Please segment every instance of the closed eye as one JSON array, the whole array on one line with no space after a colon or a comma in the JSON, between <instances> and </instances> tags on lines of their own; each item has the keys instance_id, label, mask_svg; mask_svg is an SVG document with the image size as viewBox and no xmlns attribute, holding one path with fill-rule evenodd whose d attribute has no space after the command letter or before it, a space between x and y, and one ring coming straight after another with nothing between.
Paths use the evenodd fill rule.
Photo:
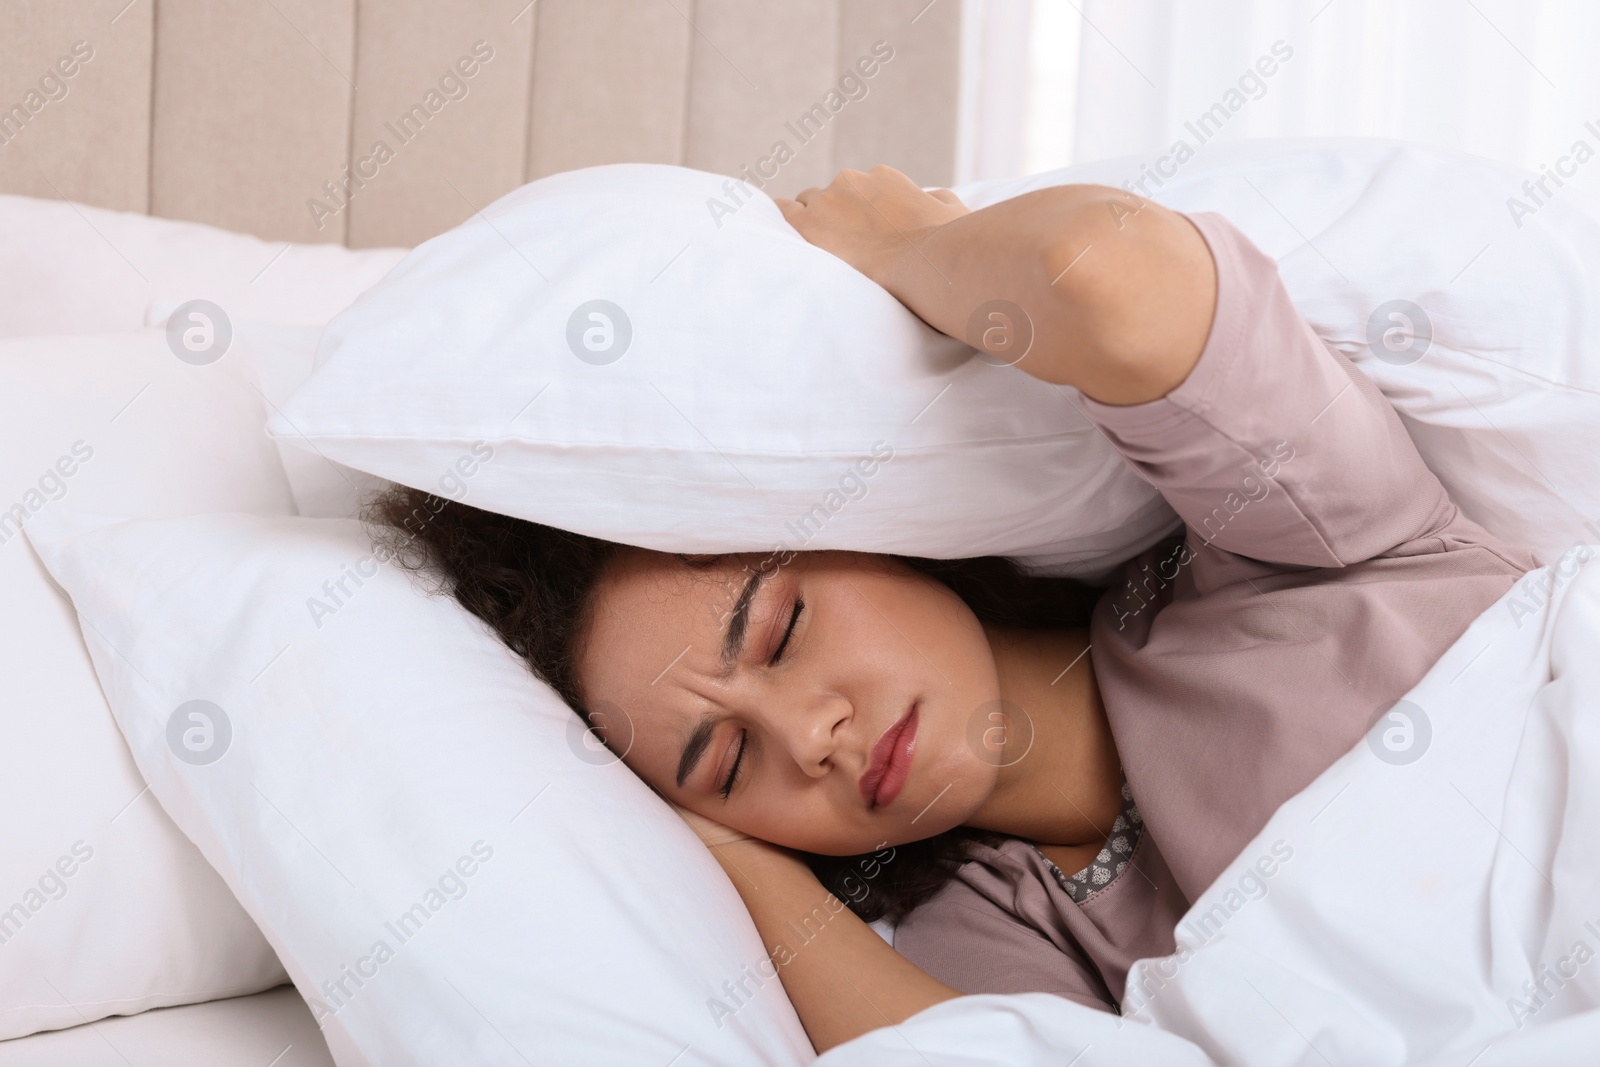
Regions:
<instances>
[{"instance_id":1,"label":"closed eye","mask_svg":"<svg viewBox=\"0 0 1600 1067\"><path fill-rule=\"evenodd\" d=\"M735 784L747 749L748 735L747 731L741 731L739 746L732 766L725 780L719 788L719 793L726 802ZM785 634L768 662L769 666L778 664L792 636L799 618L805 606L803 599L797 596Z\"/></svg>"},{"instance_id":2,"label":"closed eye","mask_svg":"<svg viewBox=\"0 0 1600 1067\"><path fill-rule=\"evenodd\" d=\"M724 802L728 799L737 778L738 773L745 754L747 743L747 731L741 731L739 745L733 764L725 781L719 789L720 794Z\"/></svg>"},{"instance_id":3,"label":"closed eye","mask_svg":"<svg viewBox=\"0 0 1600 1067\"><path fill-rule=\"evenodd\" d=\"M769 661L769 666L778 663L793 634L799 617L805 606L803 598L797 596L793 608L789 622L785 633L777 648Z\"/></svg>"}]
</instances>

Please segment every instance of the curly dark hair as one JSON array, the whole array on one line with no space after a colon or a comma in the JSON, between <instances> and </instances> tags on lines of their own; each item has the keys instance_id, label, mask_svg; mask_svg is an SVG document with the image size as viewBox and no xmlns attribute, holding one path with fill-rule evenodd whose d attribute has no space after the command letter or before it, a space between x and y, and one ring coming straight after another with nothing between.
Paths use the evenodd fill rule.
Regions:
<instances>
[{"instance_id":1,"label":"curly dark hair","mask_svg":"<svg viewBox=\"0 0 1600 1067\"><path fill-rule=\"evenodd\" d=\"M387 547L397 563L413 573L435 578L431 593L450 595L487 625L588 724L593 725L576 683L577 652L588 621L593 593L604 568L626 546L534 522L498 514L402 485L394 485L364 503L360 515L374 541ZM945 886L965 860L972 842L999 844L1003 835L959 826L927 839L860 856L805 855L821 882L865 921L903 916ZM1100 591L1070 578L1029 575L1009 558L993 556L948 560L896 555L889 557L941 582L962 598L981 622L1038 629L1085 627ZM720 556L673 554L697 569L713 564Z\"/></svg>"}]
</instances>

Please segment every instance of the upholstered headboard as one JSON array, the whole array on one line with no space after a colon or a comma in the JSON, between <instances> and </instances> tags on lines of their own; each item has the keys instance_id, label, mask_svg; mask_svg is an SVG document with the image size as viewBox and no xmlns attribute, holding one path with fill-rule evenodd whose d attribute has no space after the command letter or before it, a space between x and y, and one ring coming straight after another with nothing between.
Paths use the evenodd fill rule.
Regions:
<instances>
[{"instance_id":1,"label":"upholstered headboard","mask_svg":"<svg viewBox=\"0 0 1600 1067\"><path fill-rule=\"evenodd\" d=\"M0 9L0 192L64 198L117 209L195 220L278 240L342 242L352 246L411 245L439 233L524 181L576 167L619 161L669 162L737 175L747 167L777 196L825 182L837 169L890 162L926 185L952 181L957 115L959 0L8 0Z\"/></svg>"}]
</instances>

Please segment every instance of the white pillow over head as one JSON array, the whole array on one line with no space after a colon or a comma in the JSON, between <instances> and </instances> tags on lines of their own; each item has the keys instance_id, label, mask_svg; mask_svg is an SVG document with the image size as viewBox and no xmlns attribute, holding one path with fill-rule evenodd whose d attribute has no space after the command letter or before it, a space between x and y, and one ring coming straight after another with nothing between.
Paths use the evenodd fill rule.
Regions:
<instances>
[{"instance_id":1,"label":"white pillow over head","mask_svg":"<svg viewBox=\"0 0 1600 1067\"><path fill-rule=\"evenodd\" d=\"M620 165L559 174L516 190L470 222L422 246L329 326L318 357L321 367L269 429L381 476L427 489L463 440L495 440L498 466L482 481L482 506L613 540L676 551L836 548L948 556L1003 552L1044 568L1094 578L1175 524L1171 513L1076 413L1068 391L1043 387L1015 369L992 366L927 327L846 264L804 243L765 196L726 190L720 177L670 166ZM1588 280L1600 274L1600 208L1570 187L1529 211L1518 169L1401 142L1341 138L1212 144L1180 167L1132 157L955 189L975 209L1044 186L1073 182L1128 185L1179 211L1221 211L1279 263L1289 293L1319 336L1363 367L1391 400L1427 461L1468 516L1551 562L1576 539L1600 537L1600 486L1590 462L1600 450L1600 319L1591 314Z\"/></svg>"},{"instance_id":2,"label":"white pillow over head","mask_svg":"<svg viewBox=\"0 0 1600 1067\"><path fill-rule=\"evenodd\" d=\"M429 489L469 441L485 441L496 457L474 480L475 505L621 543L672 551L760 551L838 548L947 557L1004 553L1068 573L1094 576L1175 528L1175 515L1076 409L1069 392L973 356L970 348L931 329L884 290L838 258L801 239L766 195L708 173L664 164L616 164L557 174L511 192L462 225L420 246L327 326L315 371L269 424L270 433L387 479Z\"/></svg>"},{"instance_id":3,"label":"white pillow over head","mask_svg":"<svg viewBox=\"0 0 1600 1067\"><path fill-rule=\"evenodd\" d=\"M58 507L34 517L27 533L72 598L114 713L155 796L219 872L277 949L342 1065L553 1063L787 1065L811 1062L811 1049L740 899L707 851L674 813L608 751L591 745L576 716L492 634L448 596L426 596L352 521L218 515L124 522Z\"/></svg>"},{"instance_id":4,"label":"white pillow over head","mask_svg":"<svg viewBox=\"0 0 1600 1067\"><path fill-rule=\"evenodd\" d=\"M6 687L0 710L0 986L0 1040L157 1007L252 993L286 980L271 949L220 878L151 796L106 705L70 602L54 585L17 524L43 521L58 509L76 506L150 517L228 510L287 515L294 507L272 444L260 431L266 414L236 355L199 367L176 359L159 330L105 336L0 339L0 675Z\"/></svg>"}]
</instances>

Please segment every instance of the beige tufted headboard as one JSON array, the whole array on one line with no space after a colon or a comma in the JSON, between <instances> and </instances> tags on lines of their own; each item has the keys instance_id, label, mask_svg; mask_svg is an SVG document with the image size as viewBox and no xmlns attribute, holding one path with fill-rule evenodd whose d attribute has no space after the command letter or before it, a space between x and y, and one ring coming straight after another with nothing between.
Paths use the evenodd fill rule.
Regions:
<instances>
[{"instance_id":1,"label":"beige tufted headboard","mask_svg":"<svg viewBox=\"0 0 1600 1067\"><path fill-rule=\"evenodd\" d=\"M274 239L370 246L415 244L443 231L521 183L561 170L619 161L667 162L760 179L774 196L823 183L839 168L891 163L925 185L951 182L956 148L960 0L5 0L0 6L0 192L64 198L116 209L195 220Z\"/></svg>"}]
</instances>

